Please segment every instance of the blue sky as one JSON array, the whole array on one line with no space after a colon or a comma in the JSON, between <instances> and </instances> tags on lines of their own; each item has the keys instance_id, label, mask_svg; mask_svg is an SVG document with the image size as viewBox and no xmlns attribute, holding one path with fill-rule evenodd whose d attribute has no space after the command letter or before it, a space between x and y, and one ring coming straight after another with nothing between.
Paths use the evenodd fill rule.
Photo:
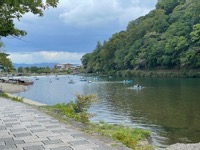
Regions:
<instances>
[{"instance_id":1,"label":"blue sky","mask_svg":"<svg viewBox=\"0 0 200 150\"><path fill-rule=\"evenodd\" d=\"M10 58L13 63L22 63L26 64L41 63L80 63L80 58L86 53L94 51L97 41L102 42L109 39L114 33L119 32L126 29L128 22L146 14L155 8L157 0L94 0L61 0L57 8L51 8L45 11L43 17L38 17L31 14L27 14L19 21L15 21L17 28L26 30L28 34L19 40L11 37L3 38L6 52L10 54Z\"/></svg>"}]
</instances>

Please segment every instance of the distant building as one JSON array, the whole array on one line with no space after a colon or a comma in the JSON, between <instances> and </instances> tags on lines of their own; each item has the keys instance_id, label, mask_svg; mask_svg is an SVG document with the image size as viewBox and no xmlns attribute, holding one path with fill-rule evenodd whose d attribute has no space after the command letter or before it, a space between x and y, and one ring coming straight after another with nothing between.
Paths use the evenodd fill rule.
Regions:
<instances>
[{"instance_id":1,"label":"distant building","mask_svg":"<svg viewBox=\"0 0 200 150\"><path fill-rule=\"evenodd\" d=\"M73 66L74 65L67 63L69 64L57 64L56 67L57 69L62 70L68 70L72 68Z\"/></svg>"},{"instance_id":2,"label":"distant building","mask_svg":"<svg viewBox=\"0 0 200 150\"><path fill-rule=\"evenodd\" d=\"M72 64L66 63L68 64L57 64L56 67L57 69L62 70L74 70L76 67Z\"/></svg>"}]
</instances>

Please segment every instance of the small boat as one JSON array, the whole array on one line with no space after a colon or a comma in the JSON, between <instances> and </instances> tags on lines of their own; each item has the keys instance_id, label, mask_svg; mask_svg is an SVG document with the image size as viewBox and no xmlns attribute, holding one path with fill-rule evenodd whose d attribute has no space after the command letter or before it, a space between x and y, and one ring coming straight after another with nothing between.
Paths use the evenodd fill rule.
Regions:
<instances>
[{"instance_id":1,"label":"small boat","mask_svg":"<svg viewBox=\"0 0 200 150\"><path fill-rule=\"evenodd\" d=\"M88 80L88 83L92 83L92 81Z\"/></svg>"},{"instance_id":2,"label":"small boat","mask_svg":"<svg viewBox=\"0 0 200 150\"><path fill-rule=\"evenodd\" d=\"M87 81L87 79L86 79L82 77L81 76L80 81Z\"/></svg>"},{"instance_id":3,"label":"small boat","mask_svg":"<svg viewBox=\"0 0 200 150\"><path fill-rule=\"evenodd\" d=\"M67 83L72 84L76 83L72 80L71 80Z\"/></svg>"},{"instance_id":4,"label":"small boat","mask_svg":"<svg viewBox=\"0 0 200 150\"><path fill-rule=\"evenodd\" d=\"M132 83L134 81L130 80L123 80L123 83Z\"/></svg>"},{"instance_id":5,"label":"small boat","mask_svg":"<svg viewBox=\"0 0 200 150\"><path fill-rule=\"evenodd\" d=\"M143 88L143 87L139 85L135 85L134 84L133 89L138 90L144 89Z\"/></svg>"},{"instance_id":6,"label":"small boat","mask_svg":"<svg viewBox=\"0 0 200 150\"><path fill-rule=\"evenodd\" d=\"M18 84L25 85L31 85L35 82L29 80L25 78L20 78L22 79L16 79L16 83Z\"/></svg>"}]
</instances>

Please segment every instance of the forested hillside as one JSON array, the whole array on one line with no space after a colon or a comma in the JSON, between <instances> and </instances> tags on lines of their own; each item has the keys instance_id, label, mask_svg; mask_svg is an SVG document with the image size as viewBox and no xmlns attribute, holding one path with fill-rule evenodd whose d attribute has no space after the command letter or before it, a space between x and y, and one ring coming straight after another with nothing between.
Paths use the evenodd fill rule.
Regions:
<instances>
[{"instance_id":1,"label":"forested hillside","mask_svg":"<svg viewBox=\"0 0 200 150\"><path fill-rule=\"evenodd\" d=\"M112 71L126 70L149 69L196 69L200 68L200 0L158 0L155 10L151 11L150 13L135 20L130 22L129 23L126 30L115 34L107 41L102 44L98 42L95 50L91 53L85 54L82 58L82 63L87 72L97 72L104 73Z\"/></svg>"}]
</instances>

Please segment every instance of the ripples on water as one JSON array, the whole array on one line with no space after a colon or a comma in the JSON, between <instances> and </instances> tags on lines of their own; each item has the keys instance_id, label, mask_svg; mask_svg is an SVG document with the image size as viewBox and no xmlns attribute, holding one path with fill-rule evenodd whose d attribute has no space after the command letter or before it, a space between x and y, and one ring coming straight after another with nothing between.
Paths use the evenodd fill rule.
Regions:
<instances>
[{"instance_id":1,"label":"ripples on water","mask_svg":"<svg viewBox=\"0 0 200 150\"><path fill-rule=\"evenodd\" d=\"M54 75L49 77L39 77L38 81L33 77L30 79L35 80L33 86L30 86L29 90L27 91L16 94L17 95L28 98L33 100L51 105L58 103L66 103L75 100L75 93L88 94L96 94L98 98L97 102L92 105L89 111L96 115L90 120L94 122L103 121L115 124L122 124L134 127L138 127L152 131L153 143L158 146L164 146L179 142L200 142L199 132L200 133L200 111L199 107L200 105L200 79L162 79L140 78L132 78L133 83L124 85L123 80L128 80L123 78L105 78L94 81L94 78L90 77L85 77L93 82L91 83L80 81L80 76L59 76L59 81ZM135 83L138 83L145 87L144 89L136 90L132 88ZM75 84L67 84L72 78Z\"/></svg>"}]
</instances>

